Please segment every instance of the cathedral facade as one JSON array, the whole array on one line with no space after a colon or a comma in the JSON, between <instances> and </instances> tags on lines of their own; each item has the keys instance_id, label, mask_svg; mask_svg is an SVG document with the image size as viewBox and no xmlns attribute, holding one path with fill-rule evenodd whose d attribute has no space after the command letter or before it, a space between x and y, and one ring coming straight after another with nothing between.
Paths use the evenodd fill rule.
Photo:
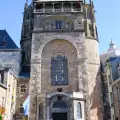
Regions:
<instances>
[{"instance_id":1,"label":"cathedral facade","mask_svg":"<svg viewBox=\"0 0 120 120\"><path fill-rule=\"evenodd\" d=\"M102 104L101 93L100 70L99 72L100 64L98 48L98 39L97 30L94 11L94 6L92 1L88 4L82 0L73 0L69 1L59 0L34 0L31 5L25 4L21 38L22 58L20 76L26 76L30 79L28 83L29 89L28 94L30 95L29 120L102 120ZM25 78L21 78L21 80Z\"/></svg>"}]
</instances>

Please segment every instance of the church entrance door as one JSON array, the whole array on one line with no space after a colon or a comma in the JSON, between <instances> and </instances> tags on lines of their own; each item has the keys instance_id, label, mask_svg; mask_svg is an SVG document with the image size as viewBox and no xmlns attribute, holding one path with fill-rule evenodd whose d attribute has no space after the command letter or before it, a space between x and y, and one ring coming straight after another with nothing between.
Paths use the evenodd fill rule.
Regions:
<instances>
[{"instance_id":1,"label":"church entrance door","mask_svg":"<svg viewBox=\"0 0 120 120\"><path fill-rule=\"evenodd\" d=\"M53 120L67 120L67 113L53 113L52 116Z\"/></svg>"},{"instance_id":2,"label":"church entrance door","mask_svg":"<svg viewBox=\"0 0 120 120\"><path fill-rule=\"evenodd\" d=\"M59 99L53 103L52 110L52 119L55 120L68 120L68 113L69 111L68 106L65 101L61 100L63 99Z\"/></svg>"}]
</instances>

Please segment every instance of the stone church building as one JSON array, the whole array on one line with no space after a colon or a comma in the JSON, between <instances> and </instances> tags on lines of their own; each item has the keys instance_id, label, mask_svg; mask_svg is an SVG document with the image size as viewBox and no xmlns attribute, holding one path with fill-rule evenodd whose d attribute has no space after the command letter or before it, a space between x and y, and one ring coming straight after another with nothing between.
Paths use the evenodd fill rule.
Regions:
<instances>
[{"instance_id":1,"label":"stone church building","mask_svg":"<svg viewBox=\"0 0 120 120\"><path fill-rule=\"evenodd\" d=\"M22 89L21 94L18 89L18 95L17 100L20 106L20 101L24 101L23 97L28 93L30 95L29 120L102 120L102 107L101 90L100 71L99 47L98 37L94 9L94 3L90 0L89 4L84 1L86 0L34 0L30 5L26 2L24 9L23 23L22 26L21 41L20 41L22 52L22 57L21 68L19 76L19 80L18 84L23 87L27 87L24 89Z\"/></svg>"}]
</instances>

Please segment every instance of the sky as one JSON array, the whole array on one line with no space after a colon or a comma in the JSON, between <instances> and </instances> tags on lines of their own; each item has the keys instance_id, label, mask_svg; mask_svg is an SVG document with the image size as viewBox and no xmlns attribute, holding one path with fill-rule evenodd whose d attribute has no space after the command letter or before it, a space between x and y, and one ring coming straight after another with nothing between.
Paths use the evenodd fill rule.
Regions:
<instances>
[{"instance_id":1,"label":"sky","mask_svg":"<svg viewBox=\"0 0 120 120\"><path fill-rule=\"evenodd\" d=\"M120 41L119 43L120 35L119 37L120 33L120 9L119 4L120 6L120 0L92 0L94 1L95 11L97 11L96 14L96 19L98 31L99 39L99 48L100 54L107 51L109 47L109 42L110 44L111 38L116 44L118 49L119 47L120 49ZM0 29L6 29L9 34L11 37L20 48L19 41L20 43L21 31L23 16L24 8L24 4L26 0L0 0ZM30 2L32 0L29 0L29 4Z\"/></svg>"}]
</instances>

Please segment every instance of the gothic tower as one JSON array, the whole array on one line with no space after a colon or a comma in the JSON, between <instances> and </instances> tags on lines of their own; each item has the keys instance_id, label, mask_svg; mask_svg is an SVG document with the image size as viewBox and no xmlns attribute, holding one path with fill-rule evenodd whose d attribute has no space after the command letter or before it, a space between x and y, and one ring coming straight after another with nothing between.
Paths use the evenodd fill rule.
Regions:
<instances>
[{"instance_id":1,"label":"gothic tower","mask_svg":"<svg viewBox=\"0 0 120 120\"><path fill-rule=\"evenodd\" d=\"M33 28L33 10L32 5L28 5L28 2L26 2L24 7L23 20L22 29L21 36L21 40L20 42L22 51L22 55L21 68L20 76L24 76L22 77L29 76L30 74L30 66L31 50L31 46L32 36L32 32L31 32Z\"/></svg>"},{"instance_id":2,"label":"gothic tower","mask_svg":"<svg viewBox=\"0 0 120 120\"><path fill-rule=\"evenodd\" d=\"M102 116L100 80L100 74L99 70L100 64L98 48L98 39L97 30L94 11L94 6L92 1L88 4L82 0L45 0L33 0L30 7L25 6L25 10L23 28L23 32L21 42L22 47L23 51L23 68L27 66L31 68L30 73L29 91L30 97L30 109L29 120L58 120L62 119L67 120L102 120ZM30 57L30 52L31 54L31 60Z\"/></svg>"}]
</instances>

